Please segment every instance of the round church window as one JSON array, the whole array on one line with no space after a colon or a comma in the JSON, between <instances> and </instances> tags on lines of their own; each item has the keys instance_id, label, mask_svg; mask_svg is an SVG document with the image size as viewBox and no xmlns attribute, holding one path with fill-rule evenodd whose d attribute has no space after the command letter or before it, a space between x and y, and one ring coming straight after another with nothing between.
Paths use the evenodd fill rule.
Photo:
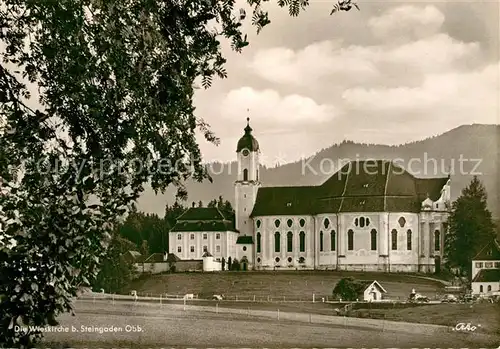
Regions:
<instances>
[{"instance_id":1,"label":"round church window","mask_svg":"<svg viewBox=\"0 0 500 349\"><path fill-rule=\"evenodd\" d=\"M406 219L404 217L400 217L398 221L398 222L400 226L400 227L404 227L406 223Z\"/></svg>"},{"instance_id":2,"label":"round church window","mask_svg":"<svg viewBox=\"0 0 500 349\"><path fill-rule=\"evenodd\" d=\"M290 264L292 261L292 257L288 257L288 259L287 259Z\"/></svg>"},{"instance_id":3,"label":"round church window","mask_svg":"<svg viewBox=\"0 0 500 349\"><path fill-rule=\"evenodd\" d=\"M247 249L247 247L245 246L243 246L243 251L246 251Z\"/></svg>"},{"instance_id":4,"label":"round church window","mask_svg":"<svg viewBox=\"0 0 500 349\"><path fill-rule=\"evenodd\" d=\"M278 227L280 226L280 221L281 220L277 219L275 221L275 226Z\"/></svg>"},{"instance_id":5,"label":"round church window","mask_svg":"<svg viewBox=\"0 0 500 349\"><path fill-rule=\"evenodd\" d=\"M261 258L259 258L261 257L257 258L257 262L260 263L261 262Z\"/></svg>"},{"instance_id":6,"label":"round church window","mask_svg":"<svg viewBox=\"0 0 500 349\"><path fill-rule=\"evenodd\" d=\"M245 148L242 152L243 156L245 156L245 157L249 155L249 151L246 149Z\"/></svg>"},{"instance_id":7,"label":"round church window","mask_svg":"<svg viewBox=\"0 0 500 349\"><path fill-rule=\"evenodd\" d=\"M291 227L293 223L292 219L288 219L287 223L288 227Z\"/></svg>"},{"instance_id":8,"label":"round church window","mask_svg":"<svg viewBox=\"0 0 500 349\"><path fill-rule=\"evenodd\" d=\"M279 263L280 259L279 257L276 257L275 260L276 263Z\"/></svg>"},{"instance_id":9,"label":"round church window","mask_svg":"<svg viewBox=\"0 0 500 349\"><path fill-rule=\"evenodd\" d=\"M299 223L301 227L304 227L305 223L305 220L304 219L300 219Z\"/></svg>"}]
</instances>

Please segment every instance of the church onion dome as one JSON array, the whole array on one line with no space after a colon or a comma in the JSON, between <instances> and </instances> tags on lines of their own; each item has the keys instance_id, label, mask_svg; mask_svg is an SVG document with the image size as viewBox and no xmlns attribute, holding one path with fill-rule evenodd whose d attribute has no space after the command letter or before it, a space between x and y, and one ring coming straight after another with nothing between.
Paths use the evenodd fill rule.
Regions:
<instances>
[{"instance_id":1,"label":"church onion dome","mask_svg":"<svg viewBox=\"0 0 500 349\"><path fill-rule=\"evenodd\" d=\"M239 152L244 149L248 149L249 151L253 151L255 152L259 150L259 144L255 138L251 133L252 129L249 125L249 118L247 118L247 125L244 129L245 133L240 139L237 144L237 148L236 152Z\"/></svg>"}]
</instances>

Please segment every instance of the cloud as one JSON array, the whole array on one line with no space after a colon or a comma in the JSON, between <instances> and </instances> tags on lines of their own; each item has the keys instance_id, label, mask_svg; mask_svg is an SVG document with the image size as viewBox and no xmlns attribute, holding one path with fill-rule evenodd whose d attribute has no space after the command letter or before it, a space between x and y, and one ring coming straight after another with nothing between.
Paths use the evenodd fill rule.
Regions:
<instances>
[{"instance_id":1,"label":"cloud","mask_svg":"<svg viewBox=\"0 0 500 349\"><path fill-rule=\"evenodd\" d=\"M348 108L368 112L378 112L398 114L403 119L407 113L419 113L422 119L430 120L435 119L465 122L471 121L487 123L498 123L497 107L498 100L500 61L478 70L469 72L433 74L428 75L420 86L412 88L405 87L389 88L380 87L370 89L359 87L346 90L342 96Z\"/></svg>"},{"instance_id":2,"label":"cloud","mask_svg":"<svg viewBox=\"0 0 500 349\"><path fill-rule=\"evenodd\" d=\"M441 11L434 6L430 5L423 7L408 5L398 7L389 9L380 16L373 17L368 21L368 25L374 35L385 40L398 39L415 40L431 36L439 32L444 22L445 17Z\"/></svg>"},{"instance_id":3,"label":"cloud","mask_svg":"<svg viewBox=\"0 0 500 349\"><path fill-rule=\"evenodd\" d=\"M462 63L466 63L474 59L480 55L480 47L478 43L465 43L457 40L446 34L437 34L428 38L405 44L386 51L381 60L387 63L397 63L408 66L410 68L418 69L424 73L453 69Z\"/></svg>"},{"instance_id":4,"label":"cloud","mask_svg":"<svg viewBox=\"0 0 500 349\"><path fill-rule=\"evenodd\" d=\"M300 86L310 86L321 83L342 85L346 86L379 82L384 83L384 78L397 70L402 84L413 74L422 74L459 69L469 66L479 60L481 53L479 43L465 43L455 39L446 34L441 33L415 41L397 45L352 46L342 47L336 42L326 41L314 43L300 50L295 51L282 47L262 50L256 53L250 64L251 69L260 77L270 82Z\"/></svg>"},{"instance_id":5,"label":"cloud","mask_svg":"<svg viewBox=\"0 0 500 349\"><path fill-rule=\"evenodd\" d=\"M279 47L261 50L257 52L249 64L250 68L261 77L272 82L287 84L304 85L315 83L324 78L331 78L332 75L337 75L353 79L357 77L361 79L372 78L378 76L378 72L370 57L370 50L359 46L353 46L345 48L340 47L340 42L328 41L324 41L311 44L300 50L296 51L283 47Z\"/></svg>"},{"instance_id":6,"label":"cloud","mask_svg":"<svg viewBox=\"0 0 500 349\"><path fill-rule=\"evenodd\" d=\"M249 87L243 87L229 91L222 101L220 108L221 116L227 119L235 119L235 117L247 114L252 120L256 120L262 124L272 124L276 127L281 127L289 125L295 125L303 123L318 123L330 120L339 112L332 105L324 104L318 104L311 98L295 94L285 96L281 96L278 92L270 89L259 91Z\"/></svg>"}]
</instances>

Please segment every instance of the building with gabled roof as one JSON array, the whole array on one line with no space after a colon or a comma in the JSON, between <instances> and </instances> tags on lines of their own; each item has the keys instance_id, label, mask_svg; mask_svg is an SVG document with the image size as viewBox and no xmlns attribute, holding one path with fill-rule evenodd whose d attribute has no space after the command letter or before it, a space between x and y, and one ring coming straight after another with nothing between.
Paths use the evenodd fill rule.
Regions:
<instances>
[{"instance_id":1,"label":"building with gabled roof","mask_svg":"<svg viewBox=\"0 0 500 349\"><path fill-rule=\"evenodd\" d=\"M142 262L144 258L141 253L140 253L137 251L130 250L122 254L122 256L127 262L132 263L138 263Z\"/></svg>"},{"instance_id":2,"label":"building with gabled roof","mask_svg":"<svg viewBox=\"0 0 500 349\"><path fill-rule=\"evenodd\" d=\"M472 293L478 295L490 295L494 292L500 291L500 244L495 238L483 247L472 260L472 280L471 284L472 288Z\"/></svg>"},{"instance_id":3,"label":"building with gabled roof","mask_svg":"<svg viewBox=\"0 0 500 349\"><path fill-rule=\"evenodd\" d=\"M216 261L220 261L225 257L231 256L235 257L236 253L236 242L239 234L235 227L234 220L230 213L224 212L215 207L195 207L191 207L177 218L176 223L169 232L169 252L176 255L182 260L201 260L204 254L211 251Z\"/></svg>"},{"instance_id":4,"label":"building with gabled roof","mask_svg":"<svg viewBox=\"0 0 500 349\"><path fill-rule=\"evenodd\" d=\"M321 185L311 186L264 187L259 176L261 150L247 119L247 124L236 148L238 171L235 183L235 213L233 221L215 208L191 208L179 218L170 235L170 252L175 253L184 259L195 255L201 257L208 248L215 256L226 259L230 257L245 261L244 267L250 269L325 269L397 272L434 272L441 264L451 197L450 177L428 178L417 178L394 161L382 160L362 160L345 163ZM220 239L214 239L212 234L219 234ZM219 253L215 246L220 246Z\"/></svg>"},{"instance_id":5,"label":"building with gabled roof","mask_svg":"<svg viewBox=\"0 0 500 349\"><path fill-rule=\"evenodd\" d=\"M356 282L359 286L357 291L359 300L367 301L371 302L372 301L379 301L383 299L383 295L387 293L387 292L378 281L374 280L361 280Z\"/></svg>"}]
</instances>

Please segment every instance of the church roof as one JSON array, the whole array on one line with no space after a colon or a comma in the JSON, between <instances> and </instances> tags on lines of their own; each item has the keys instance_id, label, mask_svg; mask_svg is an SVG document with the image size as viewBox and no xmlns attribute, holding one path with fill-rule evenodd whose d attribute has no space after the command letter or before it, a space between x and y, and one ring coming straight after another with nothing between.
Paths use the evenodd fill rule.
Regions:
<instances>
[{"instance_id":1,"label":"church roof","mask_svg":"<svg viewBox=\"0 0 500 349\"><path fill-rule=\"evenodd\" d=\"M440 197L442 188L449 178L440 178L418 179L391 161L381 160L367 160L365 161L352 161L344 166L322 184L318 186L272 187L259 188L251 216L288 215L351 212L419 212L421 208L421 203L428 196L436 199Z\"/></svg>"},{"instance_id":2,"label":"church roof","mask_svg":"<svg viewBox=\"0 0 500 349\"><path fill-rule=\"evenodd\" d=\"M158 263L165 262L164 258L164 254L160 253L154 253L144 260L145 263Z\"/></svg>"},{"instance_id":3,"label":"church roof","mask_svg":"<svg viewBox=\"0 0 500 349\"><path fill-rule=\"evenodd\" d=\"M243 136L240 139L237 144L237 148L236 152L240 152L242 150L246 148L250 151L258 151L259 149L259 143L251 133L252 129L249 125L249 118L247 118L247 125L244 130L245 132Z\"/></svg>"},{"instance_id":4,"label":"church roof","mask_svg":"<svg viewBox=\"0 0 500 349\"><path fill-rule=\"evenodd\" d=\"M231 217L231 214L223 212L215 207L193 207L188 209L178 217L176 223L171 230L171 232L209 232L236 231L235 229L234 222Z\"/></svg>"},{"instance_id":5,"label":"church roof","mask_svg":"<svg viewBox=\"0 0 500 349\"><path fill-rule=\"evenodd\" d=\"M214 207L193 207L188 209L182 214L177 218L177 221L189 221L210 220L224 220L225 218L222 212L218 208Z\"/></svg>"},{"instance_id":6,"label":"church roof","mask_svg":"<svg viewBox=\"0 0 500 349\"><path fill-rule=\"evenodd\" d=\"M481 269L471 282L500 282L500 269Z\"/></svg>"},{"instance_id":7,"label":"church roof","mask_svg":"<svg viewBox=\"0 0 500 349\"><path fill-rule=\"evenodd\" d=\"M166 260L166 262L170 263L174 263L179 261L182 259L180 258L174 254L172 253L168 253Z\"/></svg>"},{"instance_id":8,"label":"church roof","mask_svg":"<svg viewBox=\"0 0 500 349\"><path fill-rule=\"evenodd\" d=\"M473 259L474 260L500 260L500 247L498 241L494 240L492 240L481 249L478 253Z\"/></svg>"},{"instance_id":9,"label":"church roof","mask_svg":"<svg viewBox=\"0 0 500 349\"><path fill-rule=\"evenodd\" d=\"M236 244L253 244L253 240L252 236L239 236L237 240Z\"/></svg>"}]
</instances>

